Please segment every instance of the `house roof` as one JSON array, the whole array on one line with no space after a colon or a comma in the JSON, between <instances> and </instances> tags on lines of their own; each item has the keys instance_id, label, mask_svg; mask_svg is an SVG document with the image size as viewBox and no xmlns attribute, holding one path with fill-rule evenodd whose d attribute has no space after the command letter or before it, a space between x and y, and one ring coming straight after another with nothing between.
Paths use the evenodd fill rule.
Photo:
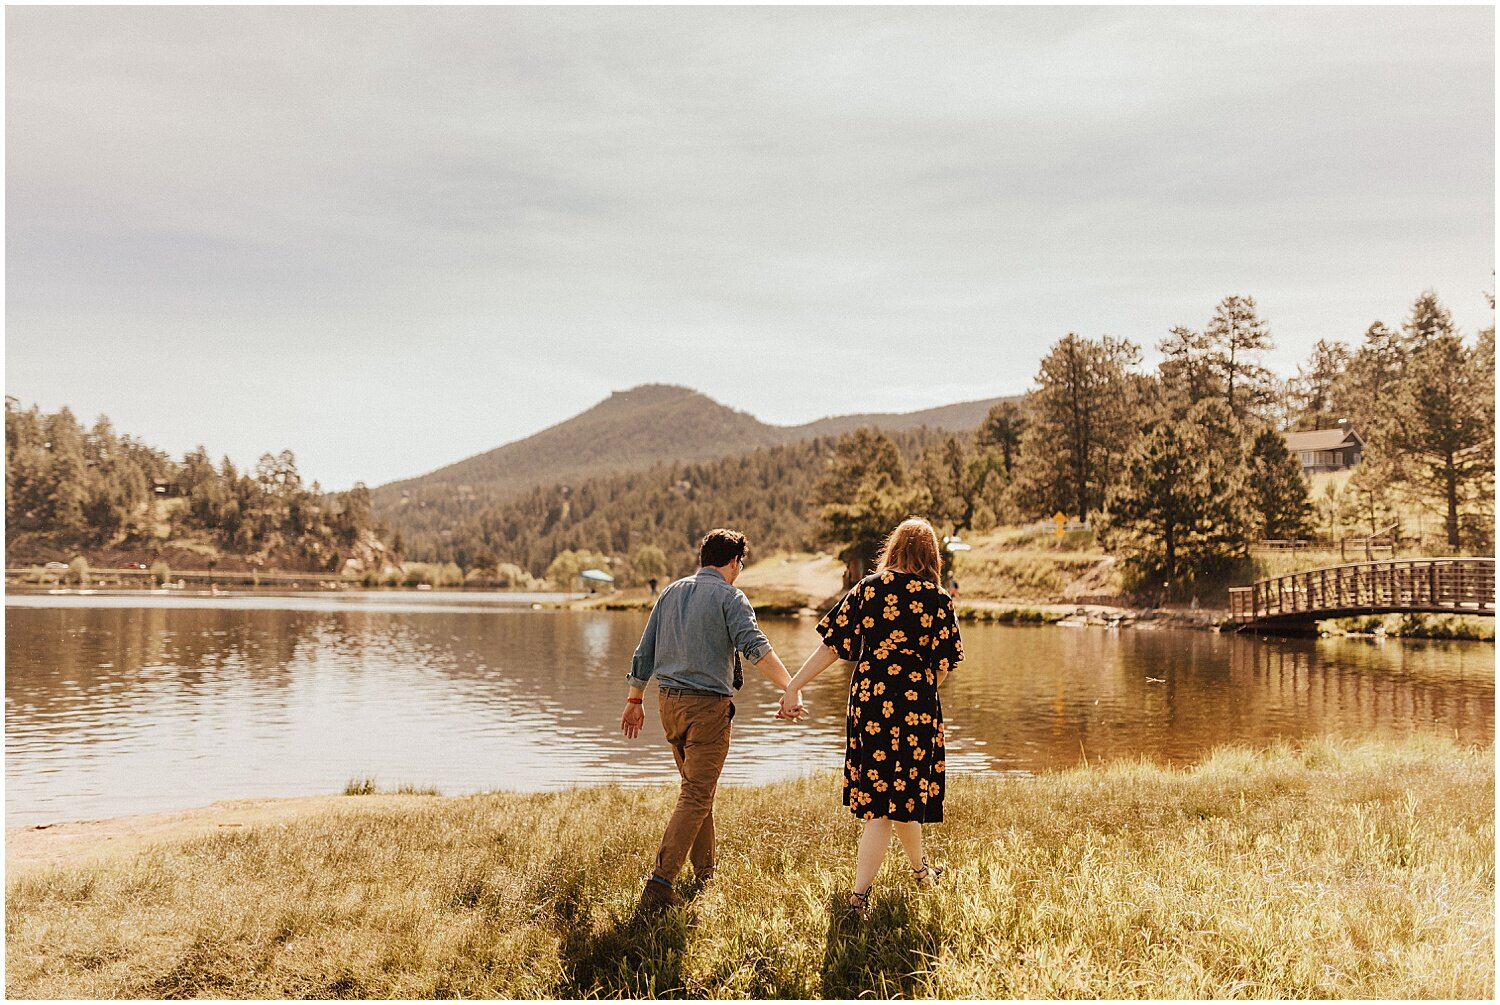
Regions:
<instances>
[{"instance_id":1,"label":"house roof","mask_svg":"<svg viewBox=\"0 0 1500 1005\"><path fill-rule=\"evenodd\" d=\"M1363 440L1350 428L1333 428L1332 429L1286 432L1283 435L1290 451L1312 451L1337 449L1347 446L1363 446Z\"/></svg>"}]
</instances>

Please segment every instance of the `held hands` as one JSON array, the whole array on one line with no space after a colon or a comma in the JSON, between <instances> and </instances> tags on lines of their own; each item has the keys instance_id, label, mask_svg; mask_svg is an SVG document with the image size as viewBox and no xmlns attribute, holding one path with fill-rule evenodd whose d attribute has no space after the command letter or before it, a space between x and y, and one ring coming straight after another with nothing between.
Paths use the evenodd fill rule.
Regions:
<instances>
[{"instance_id":1,"label":"held hands","mask_svg":"<svg viewBox=\"0 0 1500 1005\"><path fill-rule=\"evenodd\" d=\"M642 704L632 702L626 704L621 722L622 733L629 739L633 739L639 736L645 718Z\"/></svg>"},{"instance_id":2,"label":"held hands","mask_svg":"<svg viewBox=\"0 0 1500 1005\"><path fill-rule=\"evenodd\" d=\"M788 689L781 697L775 718L793 722L799 721L806 716L806 710L803 704L800 690L794 692Z\"/></svg>"}]
</instances>

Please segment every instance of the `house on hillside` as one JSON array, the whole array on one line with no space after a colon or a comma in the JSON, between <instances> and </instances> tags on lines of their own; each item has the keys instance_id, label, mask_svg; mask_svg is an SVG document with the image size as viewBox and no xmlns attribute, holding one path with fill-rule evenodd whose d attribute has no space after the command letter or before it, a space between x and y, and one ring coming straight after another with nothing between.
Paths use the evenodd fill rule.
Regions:
<instances>
[{"instance_id":1,"label":"house on hillside","mask_svg":"<svg viewBox=\"0 0 1500 1005\"><path fill-rule=\"evenodd\" d=\"M1352 468L1360 462L1364 447L1364 441L1354 430L1345 425L1329 429L1287 432L1283 434L1290 451L1299 459L1305 477L1320 472L1330 472Z\"/></svg>"}]
</instances>

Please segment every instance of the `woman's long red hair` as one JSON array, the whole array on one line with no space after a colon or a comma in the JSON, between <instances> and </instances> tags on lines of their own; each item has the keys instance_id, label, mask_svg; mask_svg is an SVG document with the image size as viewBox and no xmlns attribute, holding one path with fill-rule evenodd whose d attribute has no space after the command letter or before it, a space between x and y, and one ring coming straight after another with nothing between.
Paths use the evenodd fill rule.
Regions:
<instances>
[{"instance_id":1,"label":"woman's long red hair","mask_svg":"<svg viewBox=\"0 0 1500 1005\"><path fill-rule=\"evenodd\" d=\"M941 587L941 556L937 534L925 519L911 517L898 525L885 540L876 564L876 572L892 571L910 574L931 582Z\"/></svg>"}]
</instances>

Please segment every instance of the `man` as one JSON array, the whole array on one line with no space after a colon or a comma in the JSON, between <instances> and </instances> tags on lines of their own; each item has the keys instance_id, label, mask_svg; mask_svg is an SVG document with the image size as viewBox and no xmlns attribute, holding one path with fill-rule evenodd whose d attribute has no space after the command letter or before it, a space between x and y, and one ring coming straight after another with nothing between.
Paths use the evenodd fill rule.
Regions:
<instances>
[{"instance_id":1,"label":"man","mask_svg":"<svg viewBox=\"0 0 1500 1005\"><path fill-rule=\"evenodd\" d=\"M779 689L786 689L791 677L759 628L746 595L732 585L745 566L747 543L743 534L720 528L708 533L701 542L698 573L671 583L662 590L638 646L628 678L629 693L620 725L626 738L637 738L644 722L643 691L653 674L657 675L660 718L682 779L679 798L665 831L651 877L641 895L641 905L649 910L684 904L672 885L685 860L690 859L699 883L712 877L715 859L713 801L729 745L734 707L730 696L739 684L737 650Z\"/></svg>"}]
</instances>

